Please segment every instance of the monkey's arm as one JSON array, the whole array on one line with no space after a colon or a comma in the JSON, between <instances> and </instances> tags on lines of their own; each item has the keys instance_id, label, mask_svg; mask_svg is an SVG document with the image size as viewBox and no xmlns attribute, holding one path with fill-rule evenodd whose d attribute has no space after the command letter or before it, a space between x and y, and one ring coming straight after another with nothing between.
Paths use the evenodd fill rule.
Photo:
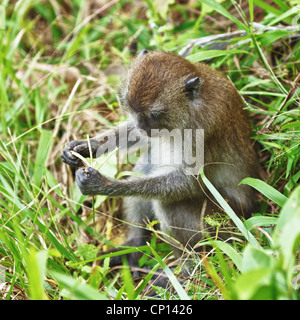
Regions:
<instances>
[{"instance_id":1,"label":"monkey's arm","mask_svg":"<svg viewBox=\"0 0 300 320\"><path fill-rule=\"evenodd\" d=\"M93 158L99 157L106 152L114 150L117 147L121 149L125 147L129 148L137 141L133 139L128 141L128 135L130 134L138 139L141 139L141 136L138 130L135 126L134 122L129 120L114 128L98 135L91 139L90 138L90 142L91 150ZM79 140L77 141L71 141L68 145L63 151L61 155L63 161L67 164L73 167L78 167L83 165L81 160L73 155L72 150L80 154L84 157L90 157L90 152L88 142L87 140Z\"/></svg>"},{"instance_id":2,"label":"monkey's arm","mask_svg":"<svg viewBox=\"0 0 300 320\"><path fill-rule=\"evenodd\" d=\"M111 197L120 196L133 196L156 199L182 200L184 199L191 198L199 193L201 190L198 180L192 175L187 175L182 169L177 169L163 175L157 176L146 176L136 177L130 180L117 180L106 177L101 174L96 170L92 168L79 168L76 173L76 181L81 191L85 195L97 195L95 194L106 195Z\"/></svg>"}]
</instances>

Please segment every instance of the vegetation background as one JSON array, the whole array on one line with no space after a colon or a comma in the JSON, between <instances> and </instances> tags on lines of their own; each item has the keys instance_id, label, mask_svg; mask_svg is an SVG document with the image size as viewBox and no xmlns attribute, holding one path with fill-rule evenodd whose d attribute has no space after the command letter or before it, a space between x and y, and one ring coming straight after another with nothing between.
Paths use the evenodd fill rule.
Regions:
<instances>
[{"instance_id":1,"label":"vegetation background","mask_svg":"<svg viewBox=\"0 0 300 320\"><path fill-rule=\"evenodd\" d=\"M158 268L163 268L172 285L172 290L167 291L155 285L156 299L299 299L300 274L299 253L300 217L299 117L300 1L268 0L219 1L215 0L129 0L50 0L2 0L0 8L0 265L0 297L7 300L46 299L57 300L62 299L152 299L145 294L153 274ZM253 139L260 151L260 160L264 173L264 180L245 179L243 183L250 184L260 192L260 209L248 221L240 221L209 182L202 177L228 216L217 216L208 221L219 231L230 217L236 224L236 235L231 242L221 242L217 238L203 241L199 246L210 245L202 257L194 257L196 266L194 277L184 283L178 281L176 273L169 268L175 263L168 245L160 240L161 236L151 223L146 227L154 231L149 245L138 248L124 248L118 255L140 250L143 254L138 264L151 270L143 280L133 280L124 258L124 266L110 272L106 255L102 266L96 265L98 249L104 251L123 242L126 225L122 221L121 200L82 196L74 182L74 173L61 161L60 154L69 141L93 136L100 128L109 127L126 119L118 105L117 92L124 70L142 49L170 51L183 54L192 62L203 61L224 72L233 82L243 97L253 129ZM118 167L111 161L103 161L102 173L120 178L129 170L129 166Z\"/></svg>"}]
</instances>

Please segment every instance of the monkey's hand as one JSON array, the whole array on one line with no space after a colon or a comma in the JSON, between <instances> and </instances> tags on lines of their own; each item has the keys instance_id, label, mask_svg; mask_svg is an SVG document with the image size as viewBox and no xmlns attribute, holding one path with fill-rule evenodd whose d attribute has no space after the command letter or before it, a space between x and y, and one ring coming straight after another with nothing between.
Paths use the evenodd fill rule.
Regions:
<instances>
[{"instance_id":1,"label":"monkey's hand","mask_svg":"<svg viewBox=\"0 0 300 320\"><path fill-rule=\"evenodd\" d=\"M81 140L77 141L71 141L68 146L64 149L61 155L62 159L64 162L72 167L78 167L83 166L83 164L81 160L73 155L71 151L74 151L78 153L84 157L88 157L90 156L90 152L88 142L87 140ZM90 144L93 158L94 157L95 157L99 144L96 140L92 139L90 139Z\"/></svg>"},{"instance_id":2,"label":"monkey's hand","mask_svg":"<svg viewBox=\"0 0 300 320\"><path fill-rule=\"evenodd\" d=\"M76 172L76 182L79 188L83 195L90 195L103 194L104 196L105 192L106 186L109 186L112 180L106 177L101 174L96 170L90 167L86 167L84 168L79 168Z\"/></svg>"}]
</instances>

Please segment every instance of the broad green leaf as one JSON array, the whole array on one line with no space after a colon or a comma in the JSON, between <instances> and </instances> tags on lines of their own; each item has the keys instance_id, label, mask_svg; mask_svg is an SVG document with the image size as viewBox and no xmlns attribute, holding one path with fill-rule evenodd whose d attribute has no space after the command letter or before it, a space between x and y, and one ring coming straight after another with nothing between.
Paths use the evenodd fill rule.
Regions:
<instances>
[{"instance_id":1,"label":"broad green leaf","mask_svg":"<svg viewBox=\"0 0 300 320\"><path fill-rule=\"evenodd\" d=\"M102 203L107 199L107 196L103 195L97 195L95 198L94 207L95 209L99 208Z\"/></svg>"},{"instance_id":2,"label":"broad green leaf","mask_svg":"<svg viewBox=\"0 0 300 320\"><path fill-rule=\"evenodd\" d=\"M243 254L242 265L242 270L244 273L249 271L267 268L272 268L274 264L274 259L273 261L272 256L268 255L266 251L262 249L255 248L250 245L248 245L245 250Z\"/></svg>"},{"instance_id":3,"label":"broad green leaf","mask_svg":"<svg viewBox=\"0 0 300 320\"><path fill-rule=\"evenodd\" d=\"M253 229L256 226L269 226L277 223L278 219L277 217L261 216L253 216L244 222L244 224L249 231Z\"/></svg>"},{"instance_id":4,"label":"broad green leaf","mask_svg":"<svg viewBox=\"0 0 300 320\"><path fill-rule=\"evenodd\" d=\"M236 298L240 300L245 300L258 299L258 295L263 299L272 299L273 295L270 291L270 284L272 275L272 271L268 268L260 268L262 269L257 269L241 274L234 285L237 296ZM258 294L263 290L263 298L262 294Z\"/></svg>"},{"instance_id":5,"label":"broad green leaf","mask_svg":"<svg viewBox=\"0 0 300 320\"><path fill-rule=\"evenodd\" d=\"M50 188L52 188L55 192L57 194L61 197L63 197L64 196L62 191L60 187L60 185L56 180L51 172L47 169L46 168L45 175L46 181Z\"/></svg>"},{"instance_id":6,"label":"broad green leaf","mask_svg":"<svg viewBox=\"0 0 300 320\"><path fill-rule=\"evenodd\" d=\"M287 193L291 193L289 192L291 191L293 187L298 185L297 182L300 178L300 169L296 174L291 177L289 181L285 186L285 190Z\"/></svg>"},{"instance_id":7,"label":"broad green leaf","mask_svg":"<svg viewBox=\"0 0 300 320\"><path fill-rule=\"evenodd\" d=\"M294 255L294 251L297 239L299 239L300 233L300 186L298 186L292 193L282 209L278 220L276 228L274 232L274 240L275 244L279 247L283 258L283 264L284 268L288 268L293 262L295 257Z\"/></svg>"},{"instance_id":8,"label":"broad green leaf","mask_svg":"<svg viewBox=\"0 0 300 320\"><path fill-rule=\"evenodd\" d=\"M250 178L244 178L239 184L239 185L244 184L250 185L251 186L257 190L269 199L273 201L277 204L282 207L288 198L282 194L278 191L263 181L258 179Z\"/></svg>"},{"instance_id":9,"label":"broad green leaf","mask_svg":"<svg viewBox=\"0 0 300 320\"><path fill-rule=\"evenodd\" d=\"M44 250L39 252L32 248L31 248L27 254L26 262L27 264L27 273L29 282L30 298L33 300L44 300L48 299L43 286L43 281L45 276L46 268L46 264L48 256L48 252Z\"/></svg>"},{"instance_id":10,"label":"broad green leaf","mask_svg":"<svg viewBox=\"0 0 300 320\"><path fill-rule=\"evenodd\" d=\"M93 161L93 167L97 170L98 170L104 175L108 177L113 178L115 177L118 171L117 166L117 162L118 162L116 153L117 151L117 149L108 154L102 155L101 157L97 158Z\"/></svg>"},{"instance_id":11,"label":"broad green leaf","mask_svg":"<svg viewBox=\"0 0 300 320\"><path fill-rule=\"evenodd\" d=\"M289 6L286 0L273 0L273 2L277 4L280 8L284 10L288 10L289 8ZM299 0L295 0L299 2L297 3L300 4ZM292 1L288 1L291 2L292 4Z\"/></svg>"}]
</instances>

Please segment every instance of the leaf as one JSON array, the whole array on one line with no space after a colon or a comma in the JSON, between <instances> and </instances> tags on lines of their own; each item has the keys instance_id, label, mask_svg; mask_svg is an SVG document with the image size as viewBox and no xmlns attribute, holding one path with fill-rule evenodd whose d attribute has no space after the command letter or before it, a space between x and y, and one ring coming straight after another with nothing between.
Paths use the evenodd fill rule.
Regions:
<instances>
[{"instance_id":1,"label":"leaf","mask_svg":"<svg viewBox=\"0 0 300 320\"><path fill-rule=\"evenodd\" d=\"M85 243L87 244L79 244L78 246L78 250L75 251L76 256L87 260L96 258L99 250L100 249L92 244Z\"/></svg>"},{"instance_id":2,"label":"leaf","mask_svg":"<svg viewBox=\"0 0 300 320\"><path fill-rule=\"evenodd\" d=\"M203 16L210 13L214 11L214 9L213 9L209 6L208 6L203 3L202 4L201 11L201 15L203 15ZM219 3L225 2L224 1L224 0L215 0Z\"/></svg>"},{"instance_id":3,"label":"leaf","mask_svg":"<svg viewBox=\"0 0 300 320\"><path fill-rule=\"evenodd\" d=\"M282 207L287 200L287 197L282 194L278 191L263 181L258 179L250 178L244 178L239 184L239 185L244 184L250 185L251 186L260 192L269 199L276 203L277 204Z\"/></svg>"},{"instance_id":4,"label":"leaf","mask_svg":"<svg viewBox=\"0 0 300 320\"><path fill-rule=\"evenodd\" d=\"M51 276L53 276L56 280L65 290L63 291L65 296L69 299L74 300L109 300L106 294L101 293L89 285L85 283L78 279L75 279L68 275L57 272L51 271Z\"/></svg>"},{"instance_id":5,"label":"leaf","mask_svg":"<svg viewBox=\"0 0 300 320\"><path fill-rule=\"evenodd\" d=\"M250 16L251 28L253 28L254 15L253 0L249 0L249 12Z\"/></svg>"},{"instance_id":6,"label":"leaf","mask_svg":"<svg viewBox=\"0 0 300 320\"><path fill-rule=\"evenodd\" d=\"M239 277L234 285L237 296L237 299L242 300L249 300L257 298L262 296L261 292L263 289L264 294L263 294L263 299L271 299L273 296L270 290L270 284L271 280L272 272L268 267L263 269L258 269L252 270L243 274Z\"/></svg>"},{"instance_id":7,"label":"leaf","mask_svg":"<svg viewBox=\"0 0 300 320\"><path fill-rule=\"evenodd\" d=\"M245 250L243 255L242 264L242 270L244 273L249 271L267 268L272 268L274 264L274 261L271 256L267 254L265 250L259 248L255 248L250 245L248 245Z\"/></svg>"},{"instance_id":8,"label":"leaf","mask_svg":"<svg viewBox=\"0 0 300 320\"><path fill-rule=\"evenodd\" d=\"M118 149L116 147L116 149L112 151L109 155L103 155L93 161L93 167L97 170L101 171L101 173L108 177L112 178L116 178L115 177L118 171L117 166L117 164L118 162L116 153Z\"/></svg>"},{"instance_id":9,"label":"leaf","mask_svg":"<svg viewBox=\"0 0 300 320\"><path fill-rule=\"evenodd\" d=\"M201 246L211 245L220 249L221 250L229 257L239 270L242 270L242 255L234 249L231 245L226 242L221 241L217 241L211 240L213 241L207 241L198 243L195 247L196 248L200 247Z\"/></svg>"},{"instance_id":10,"label":"leaf","mask_svg":"<svg viewBox=\"0 0 300 320\"><path fill-rule=\"evenodd\" d=\"M107 198L107 196L103 195L98 195L95 197L94 208L97 209Z\"/></svg>"},{"instance_id":11,"label":"leaf","mask_svg":"<svg viewBox=\"0 0 300 320\"><path fill-rule=\"evenodd\" d=\"M186 59L193 63L198 62L205 60L210 59L217 57L231 55L229 54L234 54L243 53L248 54L248 52L243 50L237 50L232 49L234 50L207 50L198 52L187 57Z\"/></svg>"},{"instance_id":12,"label":"leaf","mask_svg":"<svg viewBox=\"0 0 300 320\"><path fill-rule=\"evenodd\" d=\"M269 226L277 223L278 219L277 217L261 216L254 216L245 221L244 224L249 231L253 229L254 227L259 226Z\"/></svg>"},{"instance_id":13,"label":"leaf","mask_svg":"<svg viewBox=\"0 0 300 320\"><path fill-rule=\"evenodd\" d=\"M294 253L295 246L296 242L300 235L300 186L298 186L293 192L282 209L280 214L274 234L273 238L275 243L280 249L281 254L283 259L283 267L287 268L293 264L295 258Z\"/></svg>"},{"instance_id":14,"label":"leaf","mask_svg":"<svg viewBox=\"0 0 300 320\"><path fill-rule=\"evenodd\" d=\"M247 27L240 21L233 16L221 5L215 0L202 0L201 2L205 4L219 13L232 21L241 29L247 31Z\"/></svg>"},{"instance_id":15,"label":"leaf","mask_svg":"<svg viewBox=\"0 0 300 320\"><path fill-rule=\"evenodd\" d=\"M45 275L46 269L46 264L48 256L48 251L43 250L37 253L35 249L31 248L27 254L26 262L27 266L27 271L29 283L30 295L31 300L44 300L48 299L48 298L44 290L43 284L43 280Z\"/></svg>"},{"instance_id":16,"label":"leaf","mask_svg":"<svg viewBox=\"0 0 300 320\"><path fill-rule=\"evenodd\" d=\"M137 295L141 293L145 287L146 287L153 276L159 268L160 266L158 262L148 273L144 278L142 284L138 286L137 290L136 288L136 293Z\"/></svg>"},{"instance_id":17,"label":"leaf","mask_svg":"<svg viewBox=\"0 0 300 320\"><path fill-rule=\"evenodd\" d=\"M39 188L41 185L45 167L51 144L52 138L52 132L47 130L42 129L39 144L35 161L35 165L34 169L33 180L34 185Z\"/></svg>"},{"instance_id":18,"label":"leaf","mask_svg":"<svg viewBox=\"0 0 300 320\"><path fill-rule=\"evenodd\" d=\"M125 292L126 292L128 296L128 300L134 300L136 299L136 295L134 285L134 283L128 262L126 256L122 256L122 263L123 267L121 271L122 275L122 280L123 278Z\"/></svg>"},{"instance_id":19,"label":"leaf","mask_svg":"<svg viewBox=\"0 0 300 320\"><path fill-rule=\"evenodd\" d=\"M1 4L0 9L0 29L5 29L5 24L6 26L5 19L6 17L4 5L3 7Z\"/></svg>"},{"instance_id":20,"label":"leaf","mask_svg":"<svg viewBox=\"0 0 300 320\"><path fill-rule=\"evenodd\" d=\"M258 6L266 10L266 12L269 12L275 15L279 16L281 13L282 12L273 6L269 4L265 1L261 0L254 0L254 3Z\"/></svg>"},{"instance_id":21,"label":"leaf","mask_svg":"<svg viewBox=\"0 0 300 320\"><path fill-rule=\"evenodd\" d=\"M154 249L148 244L149 247L159 264L162 268L168 277L170 281L174 287L178 294L181 300L190 300L189 296L187 294L177 279L173 273L170 269L164 262Z\"/></svg>"},{"instance_id":22,"label":"leaf","mask_svg":"<svg viewBox=\"0 0 300 320\"><path fill-rule=\"evenodd\" d=\"M261 46L266 47L270 45L279 39L283 38L289 35L290 33L289 31L285 30L275 30L277 31L273 31L264 33L259 37Z\"/></svg>"},{"instance_id":23,"label":"leaf","mask_svg":"<svg viewBox=\"0 0 300 320\"><path fill-rule=\"evenodd\" d=\"M231 219L244 236L252 245L256 247L260 247L259 243L257 241L253 236L246 228L245 226L232 209L221 195L215 188L211 183L205 176L203 170L200 173L203 182L218 202L223 209Z\"/></svg>"},{"instance_id":24,"label":"leaf","mask_svg":"<svg viewBox=\"0 0 300 320\"><path fill-rule=\"evenodd\" d=\"M300 126L300 120L296 121L290 122L282 126L280 129L282 131L288 128L299 128Z\"/></svg>"}]
</instances>

